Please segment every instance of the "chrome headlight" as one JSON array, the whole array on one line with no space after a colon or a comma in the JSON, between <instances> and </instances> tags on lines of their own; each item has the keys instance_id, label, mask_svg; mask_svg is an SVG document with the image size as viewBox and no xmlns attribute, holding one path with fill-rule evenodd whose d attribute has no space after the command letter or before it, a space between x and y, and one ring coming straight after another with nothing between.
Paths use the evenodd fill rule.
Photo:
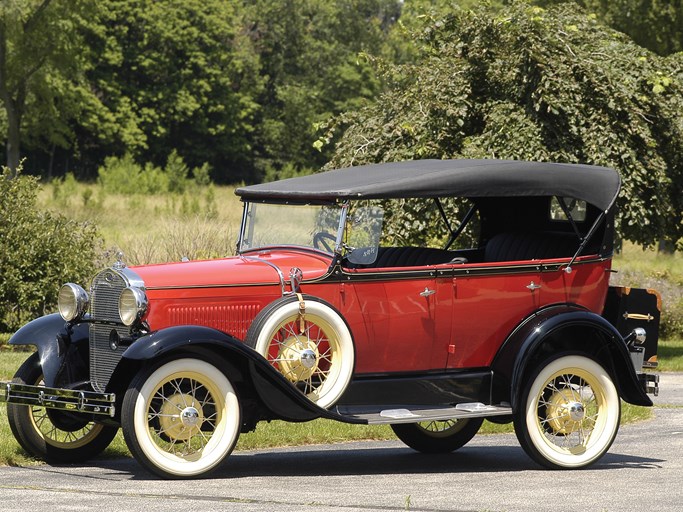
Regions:
<instances>
[{"instance_id":1,"label":"chrome headlight","mask_svg":"<svg viewBox=\"0 0 683 512\"><path fill-rule=\"evenodd\" d=\"M71 283L65 283L60 289L58 296L58 305L59 313L65 321L69 322L80 319L87 311L89 304L89 297L86 291L79 285Z\"/></svg>"},{"instance_id":2,"label":"chrome headlight","mask_svg":"<svg viewBox=\"0 0 683 512\"><path fill-rule=\"evenodd\" d=\"M135 287L126 287L121 293L119 297L119 315L124 325L129 326L142 319L147 310L148 302L145 292L139 288Z\"/></svg>"}]
</instances>

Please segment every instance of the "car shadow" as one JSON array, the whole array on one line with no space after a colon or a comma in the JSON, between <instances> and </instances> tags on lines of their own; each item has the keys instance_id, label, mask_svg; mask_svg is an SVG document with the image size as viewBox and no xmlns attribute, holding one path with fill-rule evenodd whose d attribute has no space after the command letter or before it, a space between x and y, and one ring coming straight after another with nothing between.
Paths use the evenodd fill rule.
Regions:
<instances>
[{"instance_id":1,"label":"car shadow","mask_svg":"<svg viewBox=\"0 0 683 512\"><path fill-rule=\"evenodd\" d=\"M206 478L213 479L229 479L251 477L329 476L395 474L423 474L442 473L465 474L528 471L548 471L529 458L519 446L479 446L465 447L453 453L436 455L419 453L405 447L364 447L362 442L337 448L333 445L317 448L308 447L297 449L235 452L215 471ZM624 469L657 469L665 460L615 453L608 453L589 470ZM91 463L110 472L127 473L132 480L157 480L132 459L98 459Z\"/></svg>"}]
</instances>

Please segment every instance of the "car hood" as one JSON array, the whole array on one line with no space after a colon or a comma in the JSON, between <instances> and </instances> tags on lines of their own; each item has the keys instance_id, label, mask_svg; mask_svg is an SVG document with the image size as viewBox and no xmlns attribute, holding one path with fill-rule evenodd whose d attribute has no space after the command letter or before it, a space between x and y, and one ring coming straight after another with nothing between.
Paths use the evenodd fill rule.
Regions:
<instances>
[{"instance_id":1,"label":"car hood","mask_svg":"<svg viewBox=\"0 0 683 512\"><path fill-rule=\"evenodd\" d=\"M154 289L212 287L264 284L280 284L280 274L288 281L290 270L295 267L301 269L305 280L316 279L324 275L330 267L331 257L312 252L291 250L269 250L248 253L238 256L221 259L168 263L130 267L143 281L146 289L150 290Z\"/></svg>"}]
</instances>

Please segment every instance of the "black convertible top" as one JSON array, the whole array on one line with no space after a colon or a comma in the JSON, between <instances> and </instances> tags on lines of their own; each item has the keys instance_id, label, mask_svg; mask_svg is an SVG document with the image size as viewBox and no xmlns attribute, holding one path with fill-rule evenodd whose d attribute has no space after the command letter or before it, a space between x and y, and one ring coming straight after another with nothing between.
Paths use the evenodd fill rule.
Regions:
<instances>
[{"instance_id":1,"label":"black convertible top","mask_svg":"<svg viewBox=\"0 0 683 512\"><path fill-rule=\"evenodd\" d=\"M348 199L377 199L423 197L467 197L556 196L569 197L584 200L606 212L614 203L620 187L620 178L615 170L597 166L572 164L497 160L419 160L367 165L338 169L311 175L238 188L235 193L245 200L254 201L334 201Z\"/></svg>"}]
</instances>

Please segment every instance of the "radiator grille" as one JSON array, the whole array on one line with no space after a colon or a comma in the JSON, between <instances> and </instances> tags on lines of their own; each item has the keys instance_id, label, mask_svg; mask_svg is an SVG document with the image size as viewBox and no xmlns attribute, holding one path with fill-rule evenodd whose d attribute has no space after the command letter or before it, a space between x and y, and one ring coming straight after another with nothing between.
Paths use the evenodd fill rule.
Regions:
<instances>
[{"instance_id":1,"label":"radiator grille","mask_svg":"<svg viewBox=\"0 0 683 512\"><path fill-rule=\"evenodd\" d=\"M114 270L109 269L102 272L96 276L92 284L90 313L96 323L90 323L90 375L93 388L99 392L104 392L109 380L121 357L126 347L111 348L110 339L114 330L120 338L129 337L129 329L121 325L115 325L99 322L112 322L121 323L118 311L118 301L120 293L128 285L124 277Z\"/></svg>"}]
</instances>

